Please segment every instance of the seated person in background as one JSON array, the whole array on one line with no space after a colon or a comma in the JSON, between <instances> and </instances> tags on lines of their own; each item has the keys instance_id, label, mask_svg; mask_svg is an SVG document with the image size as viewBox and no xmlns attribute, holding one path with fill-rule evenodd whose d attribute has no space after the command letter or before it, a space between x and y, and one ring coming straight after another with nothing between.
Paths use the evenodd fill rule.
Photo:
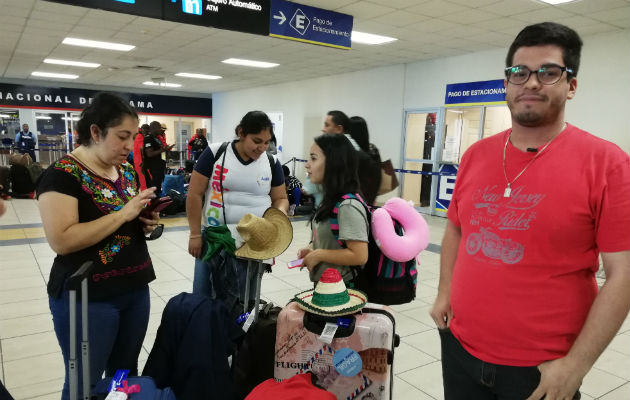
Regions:
<instances>
[{"instance_id":1,"label":"seated person in background","mask_svg":"<svg viewBox=\"0 0 630 400\"><path fill-rule=\"evenodd\" d=\"M283 168L285 183L286 188L290 205L288 215L292 216L295 212L295 208L300 205L300 201L302 196L302 184L295 176L291 175L289 169L285 164L281 167Z\"/></svg>"}]
</instances>

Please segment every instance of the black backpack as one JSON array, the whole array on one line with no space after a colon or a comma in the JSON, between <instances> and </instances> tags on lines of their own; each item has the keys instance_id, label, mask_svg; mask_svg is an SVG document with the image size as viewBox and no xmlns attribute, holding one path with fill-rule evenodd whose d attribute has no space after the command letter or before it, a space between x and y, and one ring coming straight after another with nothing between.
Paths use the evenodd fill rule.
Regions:
<instances>
[{"instance_id":1,"label":"black backpack","mask_svg":"<svg viewBox=\"0 0 630 400\"><path fill-rule=\"evenodd\" d=\"M371 209L358 194L345 194L333 209L333 215L330 219L330 226L335 238L340 245L345 248L345 243L339 239L338 210L341 202L346 199L355 199L361 202L365 208L370 226L368 230L368 260L363 268L358 267L354 269L357 274L353 280L355 288L365 292L370 302L387 305L392 305L409 303L415 299L418 273L415 258L404 262L398 262L390 259L383 254L373 238L371 230ZM404 232L400 224L394 220L395 232L402 236Z\"/></svg>"}]
</instances>

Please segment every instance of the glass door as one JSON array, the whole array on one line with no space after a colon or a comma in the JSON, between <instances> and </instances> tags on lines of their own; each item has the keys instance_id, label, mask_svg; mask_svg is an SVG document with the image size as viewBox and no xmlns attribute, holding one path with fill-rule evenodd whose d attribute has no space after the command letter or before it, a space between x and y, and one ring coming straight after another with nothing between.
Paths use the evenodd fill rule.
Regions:
<instances>
[{"instance_id":1,"label":"glass door","mask_svg":"<svg viewBox=\"0 0 630 400\"><path fill-rule=\"evenodd\" d=\"M436 165L436 157L435 144L440 142L436 140L436 124L438 120L439 108L430 110L406 111L405 116L405 127L403 165L405 171L402 175L402 198L411 202L422 212L431 213L434 181L432 173Z\"/></svg>"},{"instance_id":2,"label":"glass door","mask_svg":"<svg viewBox=\"0 0 630 400\"><path fill-rule=\"evenodd\" d=\"M19 116L19 111L16 109L10 109L0 108L0 165L4 166L9 165L8 161L8 157L14 144L14 140L17 134L21 130Z\"/></svg>"},{"instance_id":3,"label":"glass door","mask_svg":"<svg viewBox=\"0 0 630 400\"><path fill-rule=\"evenodd\" d=\"M66 141L67 127L67 112L62 112L36 111L35 116L37 128L37 147L40 153L36 155L38 161L45 166L49 165L59 159L66 153L67 147Z\"/></svg>"}]
</instances>

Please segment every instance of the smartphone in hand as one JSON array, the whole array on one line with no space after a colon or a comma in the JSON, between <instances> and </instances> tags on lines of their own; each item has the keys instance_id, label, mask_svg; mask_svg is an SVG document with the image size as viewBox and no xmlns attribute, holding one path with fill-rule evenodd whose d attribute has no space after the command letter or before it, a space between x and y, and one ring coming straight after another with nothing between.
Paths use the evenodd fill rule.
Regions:
<instances>
[{"instance_id":1,"label":"smartphone in hand","mask_svg":"<svg viewBox=\"0 0 630 400\"><path fill-rule=\"evenodd\" d=\"M169 196L165 196L160 198L153 198L146 208L142 210L141 215L147 218L151 218L151 212L159 212L173 203Z\"/></svg>"}]
</instances>

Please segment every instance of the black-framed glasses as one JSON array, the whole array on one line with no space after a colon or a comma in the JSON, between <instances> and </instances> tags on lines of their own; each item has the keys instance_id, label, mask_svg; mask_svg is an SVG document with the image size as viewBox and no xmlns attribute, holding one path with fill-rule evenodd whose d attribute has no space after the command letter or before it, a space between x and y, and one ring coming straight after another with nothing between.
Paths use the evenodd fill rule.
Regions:
<instances>
[{"instance_id":1,"label":"black-framed glasses","mask_svg":"<svg viewBox=\"0 0 630 400\"><path fill-rule=\"evenodd\" d=\"M506 79L511 83L517 85L525 84L530 78L531 74L535 72L538 80L541 84L550 85L557 83L562 78L563 72L567 71L567 74L573 74L573 69L553 64L541 66L538 70L534 71L523 65L518 65L506 68L505 71Z\"/></svg>"}]
</instances>

